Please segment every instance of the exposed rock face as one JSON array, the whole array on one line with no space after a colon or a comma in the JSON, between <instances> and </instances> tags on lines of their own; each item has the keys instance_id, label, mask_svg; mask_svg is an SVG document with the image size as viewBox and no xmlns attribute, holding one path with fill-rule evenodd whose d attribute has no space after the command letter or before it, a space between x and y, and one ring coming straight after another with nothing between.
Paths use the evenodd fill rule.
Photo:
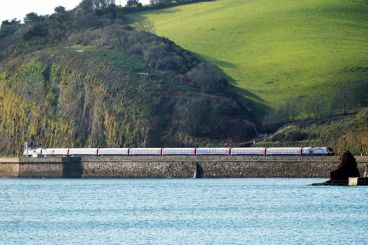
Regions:
<instances>
[{"instance_id":1,"label":"exposed rock face","mask_svg":"<svg viewBox=\"0 0 368 245\"><path fill-rule=\"evenodd\" d=\"M331 180L348 180L349 177L360 177L360 175L359 171L357 167L357 163L355 157L349 152L351 151L347 151L341 156L340 161L341 161L339 167L338 165L338 169L331 172L330 175Z\"/></svg>"}]
</instances>

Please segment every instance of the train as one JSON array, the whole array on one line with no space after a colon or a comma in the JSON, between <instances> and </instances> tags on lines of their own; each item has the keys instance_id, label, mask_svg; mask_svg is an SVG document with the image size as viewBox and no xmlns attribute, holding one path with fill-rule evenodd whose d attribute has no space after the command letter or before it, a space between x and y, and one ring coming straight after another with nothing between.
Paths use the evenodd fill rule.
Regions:
<instances>
[{"instance_id":1,"label":"train","mask_svg":"<svg viewBox=\"0 0 368 245\"><path fill-rule=\"evenodd\" d=\"M71 157L94 156L197 156L204 155L227 156L327 156L334 155L333 149L329 147L223 147L177 148L32 148L34 149L26 147L23 153L24 156L31 157Z\"/></svg>"}]
</instances>

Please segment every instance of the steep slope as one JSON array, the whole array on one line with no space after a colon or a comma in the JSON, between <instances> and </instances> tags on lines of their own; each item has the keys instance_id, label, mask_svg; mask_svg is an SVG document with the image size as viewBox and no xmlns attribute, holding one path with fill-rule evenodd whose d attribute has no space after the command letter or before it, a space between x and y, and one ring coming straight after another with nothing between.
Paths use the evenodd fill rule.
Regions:
<instances>
[{"instance_id":1,"label":"steep slope","mask_svg":"<svg viewBox=\"0 0 368 245\"><path fill-rule=\"evenodd\" d=\"M256 143L257 146L309 146L324 145L332 147L337 155L341 155L347 150L351 151L354 155L368 155L368 109L365 108L355 115L338 116L333 118L288 124L267 138Z\"/></svg>"},{"instance_id":2,"label":"steep slope","mask_svg":"<svg viewBox=\"0 0 368 245\"><path fill-rule=\"evenodd\" d=\"M146 17L155 24L157 34L171 39L181 46L200 55L204 59L213 62L232 78L244 96L251 99L275 108L287 101L289 97L306 96L319 96L328 107L339 85L366 81L368 76L368 1L360 0L345 1L341 0L303 0L299 1L289 0L276 1L270 0L216 0L211 2L206 2L167 9L144 12L130 16L135 21Z\"/></svg>"},{"instance_id":3,"label":"steep slope","mask_svg":"<svg viewBox=\"0 0 368 245\"><path fill-rule=\"evenodd\" d=\"M247 141L255 137L256 133L252 120L252 109L246 101L235 93L233 88L210 64L202 62L170 41L148 33L134 31L125 24L124 19L110 14L99 14L83 12L78 9L71 12L59 13L23 26L15 33L0 40L1 51L0 68L0 153L5 154L20 154L25 140L35 140L48 147L120 147L175 146L215 144L216 145L233 144Z\"/></svg>"}]
</instances>

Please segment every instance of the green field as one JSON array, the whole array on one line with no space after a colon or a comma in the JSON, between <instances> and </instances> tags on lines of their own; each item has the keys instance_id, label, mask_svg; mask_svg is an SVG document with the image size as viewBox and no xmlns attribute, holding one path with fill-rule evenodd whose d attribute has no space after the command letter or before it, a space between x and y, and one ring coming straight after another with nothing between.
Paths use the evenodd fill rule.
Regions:
<instances>
[{"instance_id":1,"label":"green field","mask_svg":"<svg viewBox=\"0 0 368 245\"><path fill-rule=\"evenodd\" d=\"M153 11L142 12L130 17L134 19L148 18L156 24L156 34L169 38L184 48L189 50L214 63L226 73L240 89L245 96L273 107L283 103L287 98L301 95L324 96L329 96L333 95L338 84L345 82L354 82L368 79L368 2L364 0L283 0L278 1L270 0L218 0L211 2L206 2Z\"/></svg>"}]
</instances>

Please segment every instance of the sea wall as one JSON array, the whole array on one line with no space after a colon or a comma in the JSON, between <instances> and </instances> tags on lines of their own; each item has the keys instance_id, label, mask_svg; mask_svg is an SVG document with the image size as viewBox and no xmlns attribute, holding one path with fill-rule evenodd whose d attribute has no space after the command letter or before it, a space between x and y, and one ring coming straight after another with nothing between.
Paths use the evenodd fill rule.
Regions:
<instances>
[{"instance_id":1,"label":"sea wall","mask_svg":"<svg viewBox=\"0 0 368 245\"><path fill-rule=\"evenodd\" d=\"M23 178L190 178L194 176L212 178L249 178L256 177L260 178L281 177L314 178L312 177L329 177L329 173L338 167L340 157L283 157L261 156L257 157L243 156L134 156L127 157L59 157L37 158L0 158L0 177L5 178L12 178L16 177ZM356 157L361 174L363 173L368 164L368 157L365 156L361 157Z\"/></svg>"},{"instance_id":2,"label":"sea wall","mask_svg":"<svg viewBox=\"0 0 368 245\"><path fill-rule=\"evenodd\" d=\"M18 177L19 173L19 165L20 159L16 157L11 157L13 158L7 157L9 158L0 158L0 178L14 178Z\"/></svg>"}]
</instances>

